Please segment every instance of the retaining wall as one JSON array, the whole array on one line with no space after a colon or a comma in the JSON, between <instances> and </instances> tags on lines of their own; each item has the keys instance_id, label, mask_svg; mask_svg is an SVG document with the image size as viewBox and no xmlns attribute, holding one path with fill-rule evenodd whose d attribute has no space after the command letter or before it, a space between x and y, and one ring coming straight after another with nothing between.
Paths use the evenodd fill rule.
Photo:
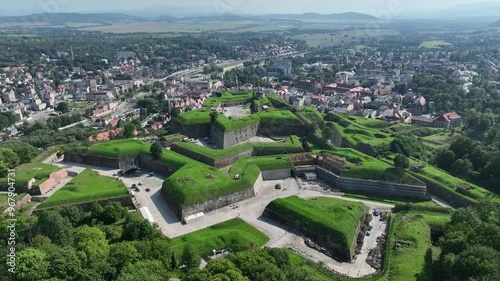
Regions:
<instances>
[{"instance_id":1,"label":"retaining wall","mask_svg":"<svg viewBox=\"0 0 500 281\"><path fill-rule=\"evenodd\" d=\"M186 136L190 138L199 138L210 137L211 133L211 127L212 127L210 123L205 124L193 125L183 125L174 120L175 121L172 121L170 125L170 129L174 132L176 132Z\"/></svg>"},{"instance_id":2,"label":"retaining wall","mask_svg":"<svg viewBox=\"0 0 500 281\"><path fill-rule=\"evenodd\" d=\"M294 168L294 171L297 176L304 176L305 173L309 172L313 172L317 174L318 178L335 188L341 189L346 192L381 195L395 197L402 197L424 199L430 199L430 197L427 193L426 185L410 184L403 184L391 182L359 179L340 176L319 166L299 166Z\"/></svg>"},{"instance_id":3,"label":"retaining wall","mask_svg":"<svg viewBox=\"0 0 500 281\"><path fill-rule=\"evenodd\" d=\"M119 169L119 158L107 157L100 155L95 155L73 152L69 151L65 153L64 160L68 162L80 163L88 165L98 166L110 168L115 169Z\"/></svg>"},{"instance_id":4,"label":"retaining wall","mask_svg":"<svg viewBox=\"0 0 500 281\"><path fill-rule=\"evenodd\" d=\"M211 136L212 140L217 147L224 149L226 149L246 141L251 138L256 136L259 127L259 123L251 125L231 132L225 133L223 132L215 126L211 126Z\"/></svg>"},{"instance_id":5,"label":"retaining wall","mask_svg":"<svg viewBox=\"0 0 500 281\"><path fill-rule=\"evenodd\" d=\"M292 169L290 168L286 169L282 169L274 170L262 171L261 174L264 181L277 180L283 180L291 177L291 173Z\"/></svg>"}]
</instances>

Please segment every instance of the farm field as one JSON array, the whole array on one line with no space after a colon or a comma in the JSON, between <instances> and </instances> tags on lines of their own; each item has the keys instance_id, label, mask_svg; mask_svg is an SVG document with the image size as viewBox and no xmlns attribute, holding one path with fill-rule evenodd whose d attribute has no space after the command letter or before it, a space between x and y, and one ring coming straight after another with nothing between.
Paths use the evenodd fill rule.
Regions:
<instances>
[{"instance_id":1,"label":"farm field","mask_svg":"<svg viewBox=\"0 0 500 281\"><path fill-rule=\"evenodd\" d=\"M452 45L452 44L442 40L431 40L429 41L425 41L421 43L420 47L425 48L441 48L441 46L447 46Z\"/></svg>"},{"instance_id":2,"label":"farm field","mask_svg":"<svg viewBox=\"0 0 500 281\"><path fill-rule=\"evenodd\" d=\"M96 201L113 198L116 198L128 196L128 192L126 187L122 181L118 181L114 178L100 175L95 171L86 169L67 184L43 202L38 208L41 209L59 206L70 205Z\"/></svg>"},{"instance_id":3,"label":"farm field","mask_svg":"<svg viewBox=\"0 0 500 281\"><path fill-rule=\"evenodd\" d=\"M212 253L212 250L227 249L231 252L243 250L256 247L260 247L269 241L269 238L264 234L240 218L236 218L225 222L220 223L204 229L172 239L172 249L175 253L180 254L185 243L191 243L198 249L199 253L203 255Z\"/></svg>"}]
</instances>

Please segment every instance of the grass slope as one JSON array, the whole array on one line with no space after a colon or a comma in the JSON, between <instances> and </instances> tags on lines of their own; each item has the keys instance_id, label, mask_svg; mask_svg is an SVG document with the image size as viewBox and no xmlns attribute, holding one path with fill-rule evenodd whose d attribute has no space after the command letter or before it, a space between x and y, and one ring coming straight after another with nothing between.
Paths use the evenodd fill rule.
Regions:
<instances>
[{"instance_id":1,"label":"grass slope","mask_svg":"<svg viewBox=\"0 0 500 281\"><path fill-rule=\"evenodd\" d=\"M216 93L211 97L206 100L204 104L205 107L218 107L221 103L238 102L244 102L248 101L253 98L253 93L241 92L225 92L221 93Z\"/></svg>"},{"instance_id":2,"label":"grass slope","mask_svg":"<svg viewBox=\"0 0 500 281\"><path fill-rule=\"evenodd\" d=\"M269 238L264 234L240 218L236 218L225 222L220 223L204 229L181 236L172 239L172 249L178 256L182 252L183 246L187 243L193 244L199 251L201 255L211 254L213 249L227 249L232 252L247 249L253 247L260 247L269 241Z\"/></svg>"},{"instance_id":3,"label":"grass slope","mask_svg":"<svg viewBox=\"0 0 500 281\"><path fill-rule=\"evenodd\" d=\"M266 207L291 221L295 221L305 228L314 229L320 235L338 243L347 249L350 249L356 236L356 231L364 212L365 207L363 203L351 202L337 199L322 197L306 200L300 198L296 196L274 200Z\"/></svg>"},{"instance_id":4,"label":"grass slope","mask_svg":"<svg viewBox=\"0 0 500 281\"><path fill-rule=\"evenodd\" d=\"M62 188L52 195L39 206L39 209L48 208L57 206L77 204L96 201L113 198L128 196L128 192L123 182L121 181L116 181L115 178L100 175L95 171L86 169Z\"/></svg>"},{"instance_id":5,"label":"grass slope","mask_svg":"<svg viewBox=\"0 0 500 281\"><path fill-rule=\"evenodd\" d=\"M47 164L41 163L28 163L19 166L15 168L15 178L16 184L25 185L32 179L35 178L35 185L39 185L46 181L49 177L51 173L61 170L59 167ZM4 178L0 180L0 185L7 185L8 179Z\"/></svg>"}]
</instances>

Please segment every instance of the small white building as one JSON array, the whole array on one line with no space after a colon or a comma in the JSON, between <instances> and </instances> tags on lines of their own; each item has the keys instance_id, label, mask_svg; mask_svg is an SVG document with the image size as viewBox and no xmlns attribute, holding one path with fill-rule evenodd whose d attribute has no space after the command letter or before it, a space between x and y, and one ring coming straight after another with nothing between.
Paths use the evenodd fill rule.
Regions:
<instances>
[{"instance_id":1,"label":"small white building","mask_svg":"<svg viewBox=\"0 0 500 281\"><path fill-rule=\"evenodd\" d=\"M202 212L196 214L184 217L183 221L187 224L193 223L202 220L204 217L204 213Z\"/></svg>"},{"instance_id":2,"label":"small white building","mask_svg":"<svg viewBox=\"0 0 500 281\"><path fill-rule=\"evenodd\" d=\"M144 206L145 207L141 207L139 210L141 214L144 219L149 221L151 224L155 223L154 219L150 211L149 212L149 208Z\"/></svg>"},{"instance_id":3,"label":"small white building","mask_svg":"<svg viewBox=\"0 0 500 281\"><path fill-rule=\"evenodd\" d=\"M305 177L307 181L316 181L317 179L317 175L314 173L305 173Z\"/></svg>"}]
</instances>

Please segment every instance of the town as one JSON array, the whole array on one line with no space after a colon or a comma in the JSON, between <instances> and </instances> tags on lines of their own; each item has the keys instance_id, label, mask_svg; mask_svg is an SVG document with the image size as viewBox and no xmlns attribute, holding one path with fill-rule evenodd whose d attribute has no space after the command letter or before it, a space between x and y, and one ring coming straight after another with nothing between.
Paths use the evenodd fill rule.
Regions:
<instances>
[{"instance_id":1,"label":"town","mask_svg":"<svg viewBox=\"0 0 500 281\"><path fill-rule=\"evenodd\" d=\"M486 16L471 17L467 31L458 18L439 21L396 19L377 28L383 30L372 36L365 26L380 25L381 19L363 13L295 14L192 16L143 16L114 13L105 14L49 13L43 18L33 17L34 26L21 29L22 17L0 17L0 90L0 205L1 243L9 248L2 256L2 280L250 280L497 280L500 276L499 242L500 180L500 36L498 23Z\"/></svg>"}]
</instances>

